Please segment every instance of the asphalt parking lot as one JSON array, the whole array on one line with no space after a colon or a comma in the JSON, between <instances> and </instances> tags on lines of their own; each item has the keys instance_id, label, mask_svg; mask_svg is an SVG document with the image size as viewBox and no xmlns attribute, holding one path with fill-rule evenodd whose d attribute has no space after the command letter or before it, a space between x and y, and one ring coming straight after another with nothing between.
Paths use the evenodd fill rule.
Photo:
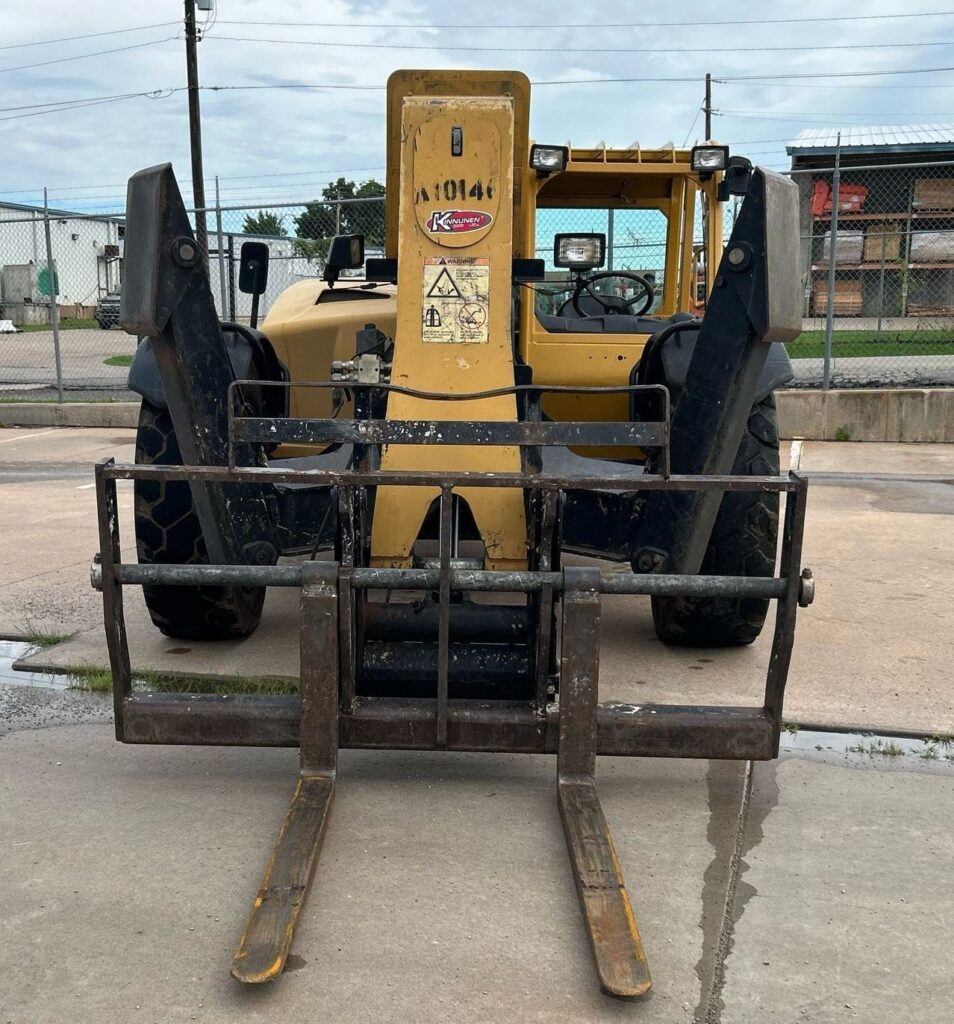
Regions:
<instances>
[{"instance_id":1,"label":"asphalt parking lot","mask_svg":"<svg viewBox=\"0 0 954 1024\"><path fill-rule=\"evenodd\" d=\"M601 758L599 786L655 979L652 997L633 1006L608 1000L596 987L556 810L552 759L523 756L343 752L337 800L319 870L285 977L262 990L243 990L227 976L229 961L293 785L295 751L124 747L112 740L108 702L100 696L0 681L0 1021L336 1021L627 1021L741 1024L844 1021L933 1023L949 1018L949 951L954 935L954 827L942 812L954 795L954 749L943 738L925 743L842 733L855 730L949 735L954 729L950 611L954 588L954 453L950 446L805 443L786 453L812 478L805 556L819 583L816 603L800 614L786 716L802 726L786 736L781 760L763 764ZM0 430L0 532L11 538L0 574L0 634L74 633L72 640L34 655L33 669L98 664L102 659L99 599L88 586L88 565L97 540L90 464L105 455L131 458L131 432L122 430ZM735 652L674 652L653 641L645 602L606 606L600 685L602 698L744 703L762 682L768 643ZM239 644L184 647L155 635L133 593L127 599L134 664L196 671L296 674L296 618L276 590L258 635Z\"/></svg>"},{"instance_id":2,"label":"asphalt parking lot","mask_svg":"<svg viewBox=\"0 0 954 1024\"><path fill-rule=\"evenodd\" d=\"M124 388L128 372L128 365L110 365L105 361L118 356L132 356L138 340L119 329L77 328L60 331L60 354L64 385L72 390L90 388ZM38 386L56 384L54 338L52 331L32 331L15 334L0 334L0 392L32 391Z\"/></svg>"}]
</instances>

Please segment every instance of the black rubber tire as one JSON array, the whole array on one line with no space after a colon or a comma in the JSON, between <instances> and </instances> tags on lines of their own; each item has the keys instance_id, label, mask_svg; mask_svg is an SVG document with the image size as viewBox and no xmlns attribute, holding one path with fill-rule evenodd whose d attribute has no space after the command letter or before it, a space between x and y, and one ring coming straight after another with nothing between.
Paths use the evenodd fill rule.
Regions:
<instances>
[{"instance_id":1,"label":"black rubber tire","mask_svg":"<svg viewBox=\"0 0 954 1024\"><path fill-rule=\"evenodd\" d=\"M258 626L265 595L265 587L222 587L146 586L142 589L153 624L169 637L190 640L217 640L247 636ZM135 529L139 562L144 564L167 563L206 564L208 559L188 482L136 480L134 486ZM135 460L137 464L182 465L182 459L170 414L142 400L137 434Z\"/></svg>"},{"instance_id":2,"label":"black rubber tire","mask_svg":"<svg viewBox=\"0 0 954 1024\"><path fill-rule=\"evenodd\" d=\"M745 491L725 493L701 568L702 574L756 577L768 577L774 574L777 546L779 514L779 497L777 493ZM700 599L652 597L652 611L656 634L666 644L695 647L730 647L750 644L760 635L767 613L769 601L765 599ZM733 468L733 475L776 475L779 471L779 444L774 395L770 395L752 408Z\"/></svg>"}]
</instances>

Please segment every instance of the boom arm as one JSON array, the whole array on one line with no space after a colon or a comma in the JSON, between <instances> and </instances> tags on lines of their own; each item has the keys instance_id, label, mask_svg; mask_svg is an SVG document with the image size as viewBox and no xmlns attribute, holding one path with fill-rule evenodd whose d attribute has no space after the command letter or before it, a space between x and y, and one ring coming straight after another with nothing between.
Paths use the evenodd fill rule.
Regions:
<instances>
[{"instance_id":1,"label":"boom arm","mask_svg":"<svg viewBox=\"0 0 954 1024\"><path fill-rule=\"evenodd\" d=\"M757 390L758 382L772 342L792 341L801 330L797 240L798 236L798 186L780 175L760 168L753 171L748 191L720 263L683 388L673 416L670 455L673 474L721 475L730 473ZM698 573L723 495L718 491L658 492L649 495L633 545L632 565L635 572Z\"/></svg>"}]
</instances>

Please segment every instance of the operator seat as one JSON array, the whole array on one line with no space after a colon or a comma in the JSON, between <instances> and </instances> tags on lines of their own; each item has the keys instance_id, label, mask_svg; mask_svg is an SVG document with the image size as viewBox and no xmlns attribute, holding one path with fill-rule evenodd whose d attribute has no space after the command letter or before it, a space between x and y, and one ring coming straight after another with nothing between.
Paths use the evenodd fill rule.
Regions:
<instances>
[{"instance_id":1,"label":"operator seat","mask_svg":"<svg viewBox=\"0 0 954 1024\"><path fill-rule=\"evenodd\" d=\"M537 314L538 321L549 333L642 334L653 334L666 323L665 319L653 316L625 314L610 314L590 295L582 294L577 301L585 316L578 316L569 298L564 302L556 314ZM607 295L602 297L607 304L613 304L615 296Z\"/></svg>"}]
</instances>

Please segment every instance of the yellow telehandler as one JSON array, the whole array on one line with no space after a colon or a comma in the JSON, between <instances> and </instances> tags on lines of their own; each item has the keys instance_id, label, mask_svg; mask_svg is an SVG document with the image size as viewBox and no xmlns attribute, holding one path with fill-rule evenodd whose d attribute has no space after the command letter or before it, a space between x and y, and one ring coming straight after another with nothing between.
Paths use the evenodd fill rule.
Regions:
<instances>
[{"instance_id":1,"label":"yellow telehandler","mask_svg":"<svg viewBox=\"0 0 954 1024\"><path fill-rule=\"evenodd\" d=\"M121 323L142 337L129 380L143 398L135 464L97 466L100 543L92 574L103 595L118 739L128 743L298 745L301 769L292 801L233 962L232 975L250 984L280 975L313 874L334 793L339 747L555 753L558 802L600 985L614 996L635 997L650 989L649 969L594 781L596 755L763 759L776 757L797 607L812 601L812 575L800 565L807 483L779 470L773 389L791 377L784 345L801 330L795 186L719 146L608 149L534 143L529 136L530 85L519 72L401 71L388 84L385 254L366 259L360 234L333 238L320 277L292 284L272 305L262 325L219 322L204 261L169 164L142 170L129 180ZM600 600L604 593L650 596L657 633L666 643L711 646L748 645L759 635L770 602L776 603L771 660L761 707L598 703ZM299 588L301 669L298 695L264 697L143 692L133 687L121 596L128 585L141 586L154 624L169 636L212 641L254 631L268 587ZM138 563L122 562L116 485L133 479ZM245 244L239 286L259 300L267 275L267 246ZM607 236L635 211L650 224L646 238ZM723 244L721 207L732 196L742 200L728 241ZM569 230L543 237L556 210ZM779 545L779 499L787 496Z\"/></svg>"}]
</instances>

